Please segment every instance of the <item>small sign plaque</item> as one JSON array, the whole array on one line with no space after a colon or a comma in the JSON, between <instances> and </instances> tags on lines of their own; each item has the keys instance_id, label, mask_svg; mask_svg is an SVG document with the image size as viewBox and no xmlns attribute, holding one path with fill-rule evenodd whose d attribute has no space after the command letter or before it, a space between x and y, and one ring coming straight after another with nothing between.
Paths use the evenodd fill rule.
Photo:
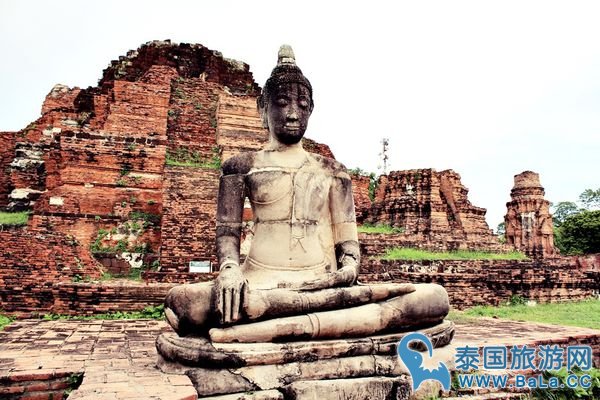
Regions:
<instances>
[{"instance_id":1,"label":"small sign plaque","mask_svg":"<svg viewBox=\"0 0 600 400\"><path fill-rule=\"evenodd\" d=\"M211 262L209 261L190 261L189 264L189 272L192 273L210 273L212 268L211 267Z\"/></svg>"}]
</instances>

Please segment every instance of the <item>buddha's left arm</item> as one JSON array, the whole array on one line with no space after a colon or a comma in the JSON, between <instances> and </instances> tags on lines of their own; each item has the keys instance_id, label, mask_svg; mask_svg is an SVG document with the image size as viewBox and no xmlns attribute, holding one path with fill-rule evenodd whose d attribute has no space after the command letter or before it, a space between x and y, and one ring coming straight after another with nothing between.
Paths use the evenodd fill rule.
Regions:
<instances>
[{"instance_id":1,"label":"buddha's left arm","mask_svg":"<svg viewBox=\"0 0 600 400\"><path fill-rule=\"evenodd\" d=\"M358 276L360 268L360 251L359 247L356 223L356 217L353 198L351 177L344 171L337 171L334 176L329 195L330 210L333 235L338 272L342 274L344 283L353 284L356 280Z\"/></svg>"}]
</instances>

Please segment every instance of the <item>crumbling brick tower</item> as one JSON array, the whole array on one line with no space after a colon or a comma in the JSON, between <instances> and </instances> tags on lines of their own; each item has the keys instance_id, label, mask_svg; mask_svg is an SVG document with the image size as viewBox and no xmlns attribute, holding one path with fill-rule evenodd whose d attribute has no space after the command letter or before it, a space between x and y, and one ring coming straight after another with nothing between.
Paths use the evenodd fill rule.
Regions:
<instances>
[{"instance_id":1,"label":"crumbling brick tower","mask_svg":"<svg viewBox=\"0 0 600 400\"><path fill-rule=\"evenodd\" d=\"M438 171L431 169L414 169L416 170L394 171L380 177L378 189L368 222L376 224L386 224L402 229L406 238L412 238L418 246L441 250L470 249L476 250L503 251L502 247L490 230L485 220L485 209L472 205L468 199L468 190L461 182L460 175L452 170Z\"/></svg>"},{"instance_id":2,"label":"crumbling brick tower","mask_svg":"<svg viewBox=\"0 0 600 400\"><path fill-rule=\"evenodd\" d=\"M544 199L545 190L540 183L539 174L531 171L526 171L514 176L514 186L511 191L511 201L507 203L507 213L505 217L506 237L507 243L517 250L525 252L528 256L536 258L544 258L557 254L554 246L552 217L549 211L549 201Z\"/></svg>"}]
</instances>

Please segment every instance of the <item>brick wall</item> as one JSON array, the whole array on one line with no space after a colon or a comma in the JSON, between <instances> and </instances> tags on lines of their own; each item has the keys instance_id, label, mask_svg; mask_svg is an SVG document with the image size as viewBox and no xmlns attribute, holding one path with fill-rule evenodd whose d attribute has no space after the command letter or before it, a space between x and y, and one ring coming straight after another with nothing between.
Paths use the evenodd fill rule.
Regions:
<instances>
[{"instance_id":1,"label":"brick wall","mask_svg":"<svg viewBox=\"0 0 600 400\"><path fill-rule=\"evenodd\" d=\"M216 262L215 236L216 224L216 208L220 170L203 168L166 167L164 178L162 233L161 258L161 272L188 272L189 261L199 261L208 260Z\"/></svg>"},{"instance_id":2,"label":"brick wall","mask_svg":"<svg viewBox=\"0 0 600 400\"><path fill-rule=\"evenodd\" d=\"M488 260L407 262L380 260L370 258L363 263L359 280L365 282L394 282L437 283L445 287L449 295L451 305L459 310L476 305L498 305L508 301L513 294L542 303L585 299L600 293L600 272L581 268L573 258L562 258L544 262L532 261L492 261Z\"/></svg>"},{"instance_id":3,"label":"brick wall","mask_svg":"<svg viewBox=\"0 0 600 400\"><path fill-rule=\"evenodd\" d=\"M51 311L56 314L75 315L91 315L101 313L139 311L148 306L162 305L169 289L175 285L157 283L150 285L141 282L127 281L117 281L88 283L80 282L76 283L70 282L59 283L53 287L54 301Z\"/></svg>"},{"instance_id":4,"label":"brick wall","mask_svg":"<svg viewBox=\"0 0 600 400\"><path fill-rule=\"evenodd\" d=\"M199 78L177 78L172 84L168 120L168 132L169 148L172 152L178 148L184 148L195 152L199 152L203 159L210 159L217 145L216 131L217 125L217 107L220 88L218 84L207 82Z\"/></svg>"},{"instance_id":5,"label":"brick wall","mask_svg":"<svg viewBox=\"0 0 600 400\"><path fill-rule=\"evenodd\" d=\"M446 251L460 249L478 251L506 252L512 249L500 243L488 243L484 245L478 242L472 241L467 241L460 237L456 237L438 233L430 234L407 234L403 233L393 234L370 234L360 233L359 240L362 256L375 256L384 254L386 250L394 247L413 248L421 249L431 251Z\"/></svg>"},{"instance_id":6,"label":"brick wall","mask_svg":"<svg viewBox=\"0 0 600 400\"><path fill-rule=\"evenodd\" d=\"M15 132L0 132L0 208L5 207L8 203L8 196L12 188L12 184L10 180L10 165L14 158L15 144Z\"/></svg>"},{"instance_id":7,"label":"brick wall","mask_svg":"<svg viewBox=\"0 0 600 400\"><path fill-rule=\"evenodd\" d=\"M0 243L6 244L0 254L0 309L9 312L15 311L28 312L50 310L54 302L53 285L59 282L70 282L75 275L97 278L101 275L100 269L86 249L79 246L75 239L56 232L52 233L28 230L23 228L0 231Z\"/></svg>"},{"instance_id":8,"label":"brick wall","mask_svg":"<svg viewBox=\"0 0 600 400\"><path fill-rule=\"evenodd\" d=\"M328 145L317 142L306 137L302 139L302 144L304 149L309 152L321 155L322 156L330 158L335 159L334 155Z\"/></svg>"},{"instance_id":9,"label":"brick wall","mask_svg":"<svg viewBox=\"0 0 600 400\"><path fill-rule=\"evenodd\" d=\"M117 60L112 61L109 67L104 70L99 86L104 89L111 86L115 79L131 81L136 81L146 74L153 65L165 65L174 68L182 78L199 78L226 86L234 93L259 94L258 86L254 81L248 65L242 62L225 58L221 53L207 48L199 44L189 44L185 43L177 44L167 41L155 41L146 43L136 50L132 50Z\"/></svg>"},{"instance_id":10,"label":"brick wall","mask_svg":"<svg viewBox=\"0 0 600 400\"><path fill-rule=\"evenodd\" d=\"M235 96L228 93L220 93L217 111L217 142L222 150L222 159L225 160L238 153L244 151L254 151L262 149L268 141L269 134L267 130L263 127L261 119L257 110L256 100L256 96Z\"/></svg>"},{"instance_id":11,"label":"brick wall","mask_svg":"<svg viewBox=\"0 0 600 400\"><path fill-rule=\"evenodd\" d=\"M355 175L351 175L352 183L352 188L355 208L357 223L361 224L368 218L368 214L371 208L372 204L369 194L370 176Z\"/></svg>"},{"instance_id":12,"label":"brick wall","mask_svg":"<svg viewBox=\"0 0 600 400\"><path fill-rule=\"evenodd\" d=\"M592 271L600 271L600 253L595 253L597 254L592 254L580 256L576 256L575 259L580 268L585 270Z\"/></svg>"},{"instance_id":13,"label":"brick wall","mask_svg":"<svg viewBox=\"0 0 600 400\"><path fill-rule=\"evenodd\" d=\"M81 88L69 88L67 85L57 84L52 89L45 99L42 106L41 114L46 114L52 111L57 111L61 112L67 110L72 111L77 108L76 101L81 92Z\"/></svg>"},{"instance_id":14,"label":"brick wall","mask_svg":"<svg viewBox=\"0 0 600 400\"><path fill-rule=\"evenodd\" d=\"M115 81L112 92L113 100L109 105L109 113L104 126L105 131L128 136L132 133L144 134L155 133L162 134L166 132L167 115L171 88L169 83L156 84L140 82Z\"/></svg>"}]
</instances>

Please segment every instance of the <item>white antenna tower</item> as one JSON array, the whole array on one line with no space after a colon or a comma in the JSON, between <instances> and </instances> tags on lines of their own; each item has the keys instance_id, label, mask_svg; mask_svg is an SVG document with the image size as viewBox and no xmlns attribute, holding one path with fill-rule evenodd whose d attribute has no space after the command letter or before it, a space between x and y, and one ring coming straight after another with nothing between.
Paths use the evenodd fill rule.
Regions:
<instances>
[{"instance_id":1,"label":"white antenna tower","mask_svg":"<svg viewBox=\"0 0 600 400\"><path fill-rule=\"evenodd\" d=\"M389 138L383 138L381 142L382 144L382 151L378 154L382 161L383 165L378 165L378 169L382 169L382 173L383 175L387 174L388 166L388 152Z\"/></svg>"}]
</instances>

